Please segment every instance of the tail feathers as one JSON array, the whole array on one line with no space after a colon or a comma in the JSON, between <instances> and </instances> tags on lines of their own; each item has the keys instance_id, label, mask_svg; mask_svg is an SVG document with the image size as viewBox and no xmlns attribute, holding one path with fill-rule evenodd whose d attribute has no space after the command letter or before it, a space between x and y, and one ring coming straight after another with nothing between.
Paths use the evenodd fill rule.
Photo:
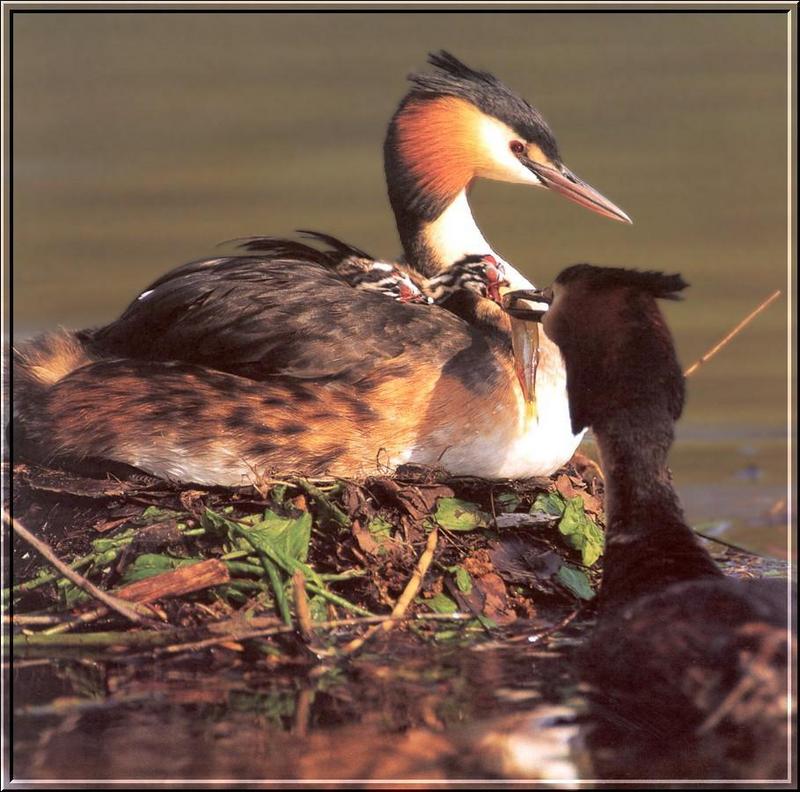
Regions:
<instances>
[{"instance_id":1,"label":"tail feathers","mask_svg":"<svg viewBox=\"0 0 800 792\"><path fill-rule=\"evenodd\" d=\"M231 241L238 243L238 247L249 252L289 261L308 261L319 264L330 269L335 269L340 263L349 258L362 259L373 262L374 257L368 253L335 237L319 232L301 229L297 232L307 239L329 246L325 249L320 249L295 240L266 236L250 236Z\"/></svg>"},{"instance_id":2,"label":"tail feathers","mask_svg":"<svg viewBox=\"0 0 800 792\"><path fill-rule=\"evenodd\" d=\"M14 348L12 357L14 410L16 415L23 416L35 408L52 386L77 369L94 361L86 347L72 331L60 330L37 337L21 347Z\"/></svg>"}]
</instances>

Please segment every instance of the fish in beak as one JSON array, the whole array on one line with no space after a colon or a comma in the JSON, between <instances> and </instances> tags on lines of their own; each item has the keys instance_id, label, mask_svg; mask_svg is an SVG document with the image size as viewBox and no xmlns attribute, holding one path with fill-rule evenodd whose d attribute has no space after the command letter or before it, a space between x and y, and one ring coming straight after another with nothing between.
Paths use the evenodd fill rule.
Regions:
<instances>
[{"instance_id":1,"label":"fish in beak","mask_svg":"<svg viewBox=\"0 0 800 792\"><path fill-rule=\"evenodd\" d=\"M540 351L540 323L552 300L552 293L549 289L541 290L532 290L518 290L507 292L503 295L502 306L509 315L511 324L511 334L515 371L520 384L526 406L526 414L528 418L539 419L536 400L536 375Z\"/></svg>"}]
</instances>

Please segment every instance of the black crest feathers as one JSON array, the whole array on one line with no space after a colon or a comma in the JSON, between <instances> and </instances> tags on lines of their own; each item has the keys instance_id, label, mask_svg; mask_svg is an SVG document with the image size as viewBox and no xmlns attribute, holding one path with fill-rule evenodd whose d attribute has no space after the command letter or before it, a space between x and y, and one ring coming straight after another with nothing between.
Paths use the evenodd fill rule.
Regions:
<instances>
[{"instance_id":1,"label":"black crest feathers","mask_svg":"<svg viewBox=\"0 0 800 792\"><path fill-rule=\"evenodd\" d=\"M467 100L484 112L507 124L526 140L535 142L552 161L561 162L555 138L547 123L537 110L490 73L473 69L448 52L442 50L429 55L428 62L437 70L431 73L411 73L408 78L413 87L406 99L445 96L453 96Z\"/></svg>"},{"instance_id":2,"label":"black crest feathers","mask_svg":"<svg viewBox=\"0 0 800 792\"><path fill-rule=\"evenodd\" d=\"M627 287L650 294L655 298L671 300L682 300L681 292L690 285L678 274L667 274L655 271L643 271L623 268L599 267L588 264L576 264L562 271L555 281L563 285L580 281L593 290Z\"/></svg>"}]
</instances>

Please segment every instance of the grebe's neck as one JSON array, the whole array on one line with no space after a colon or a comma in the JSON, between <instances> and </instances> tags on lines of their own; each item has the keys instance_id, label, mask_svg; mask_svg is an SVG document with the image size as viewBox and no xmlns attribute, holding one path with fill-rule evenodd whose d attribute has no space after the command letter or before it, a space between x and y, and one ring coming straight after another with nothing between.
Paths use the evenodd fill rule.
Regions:
<instances>
[{"instance_id":1,"label":"grebe's neck","mask_svg":"<svg viewBox=\"0 0 800 792\"><path fill-rule=\"evenodd\" d=\"M407 240L401 238L407 256L414 253L422 255L416 260L432 270L431 275L440 272L468 254L492 254L497 256L475 222L467 197L467 189L463 188L436 218L426 221L418 222Z\"/></svg>"},{"instance_id":2,"label":"grebe's neck","mask_svg":"<svg viewBox=\"0 0 800 792\"><path fill-rule=\"evenodd\" d=\"M671 485L667 464L667 455L673 439L673 429L671 421L649 423L644 420L639 421L630 409L596 423L594 429L601 455L606 479L606 509L609 519L609 527L614 521L616 530L623 532L634 528L625 518L638 510L649 509L655 505L668 506L671 511L679 510L677 498ZM649 414L641 417L653 418Z\"/></svg>"},{"instance_id":3,"label":"grebe's neck","mask_svg":"<svg viewBox=\"0 0 800 792\"><path fill-rule=\"evenodd\" d=\"M402 102L390 123L384 145L384 162L388 193L407 263L426 277L431 277L443 271L468 254L491 254L502 260L491 247L476 224L467 199L469 188L484 164L482 150L476 141L476 130L482 129L481 115L476 108L463 100L451 96L429 101L408 98Z\"/></svg>"},{"instance_id":4,"label":"grebe's neck","mask_svg":"<svg viewBox=\"0 0 800 792\"><path fill-rule=\"evenodd\" d=\"M651 408L645 408L641 415L627 411L596 423L594 429L600 452L606 481L606 552L602 591L602 603L620 603L663 588L675 582L706 577L718 577L721 573L687 524L667 466L667 455L674 436L672 419L654 420Z\"/></svg>"},{"instance_id":5,"label":"grebe's neck","mask_svg":"<svg viewBox=\"0 0 800 792\"><path fill-rule=\"evenodd\" d=\"M468 186L465 186L438 214L430 218L393 203L402 245L407 263L427 277L432 277L442 272L467 255L492 255L504 265L505 276L511 287L517 289L530 288L534 285L498 253L485 238L475 220L468 201Z\"/></svg>"}]
</instances>

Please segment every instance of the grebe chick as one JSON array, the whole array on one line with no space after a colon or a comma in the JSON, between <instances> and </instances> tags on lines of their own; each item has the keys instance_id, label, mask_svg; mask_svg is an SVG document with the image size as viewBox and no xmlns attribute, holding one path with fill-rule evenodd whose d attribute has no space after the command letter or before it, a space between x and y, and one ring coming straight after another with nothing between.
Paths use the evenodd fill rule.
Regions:
<instances>
[{"instance_id":1,"label":"grebe chick","mask_svg":"<svg viewBox=\"0 0 800 792\"><path fill-rule=\"evenodd\" d=\"M787 778L787 658L789 643L786 582L773 579L740 581L724 577L686 522L666 465L675 423L684 404L684 380L667 325L657 305L656 298L675 299L686 286L680 276L583 265L567 268L538 298L551 304L543 318L544 328L564 354L573 429L593 428L605 471L607 534L598 624L583 658L583 676L592 688L593 712L600 722L591 739L600 755L632 759L632 768L607 767L608 774L633 773L635 777L724 778Z\"/></svg>"},{"instance_id":2,"label":"grebe chick","mask_svg":"<svg viewBox=\"0 0 800 792\"><path fill-rule=\"evenodd\" d=\"M233 241L238 242L241 249L268 258L285 261L316 261L337 274L352 287L381 295L400 302L432 303L432 299L425 294L409 272L394 263L377 259L371 255L330 235L313 231L301 230L297 232L308 238L326 244L328 248L320 251L307 245L289 239L263 236L255 236Z\"/></svg>"},{"instance_id":3,"label":"grebe chick","mask_svg":"<svg viewBox=\"0 0 800 792\"><path fill-rule=\"evenodd\" d=\"M327 244L328 248L321 251L291 240L264 236L250 237L237 241L243 250L277 260L290 261L303 261L314 260L341 276L343 280L355 288L380 294L401 302L444 303L455 293L462 289L470 290L483 297L487 297L500 304L500 287L508 285L503 264L490 254L472 254L464 256L443 272L426 280L406 264L377 259L371 255L330 235L315 231L299 230L304 237Z\"/></svg>"},{"instance_id":4,"label":"grebe chick","mask_svg":"<svg viewBox=\"0 0 800 792\"><path fill-rule=\"evenodd\" d=\"M465 256L443 272L424 281L420 286L431 302L447 305L451 297L462 289L490 299L499 305L502 301L500 288L510 284L505 275L505 266L490 254L479 255L475 254Z\"/></svg>"}]
</instances>

